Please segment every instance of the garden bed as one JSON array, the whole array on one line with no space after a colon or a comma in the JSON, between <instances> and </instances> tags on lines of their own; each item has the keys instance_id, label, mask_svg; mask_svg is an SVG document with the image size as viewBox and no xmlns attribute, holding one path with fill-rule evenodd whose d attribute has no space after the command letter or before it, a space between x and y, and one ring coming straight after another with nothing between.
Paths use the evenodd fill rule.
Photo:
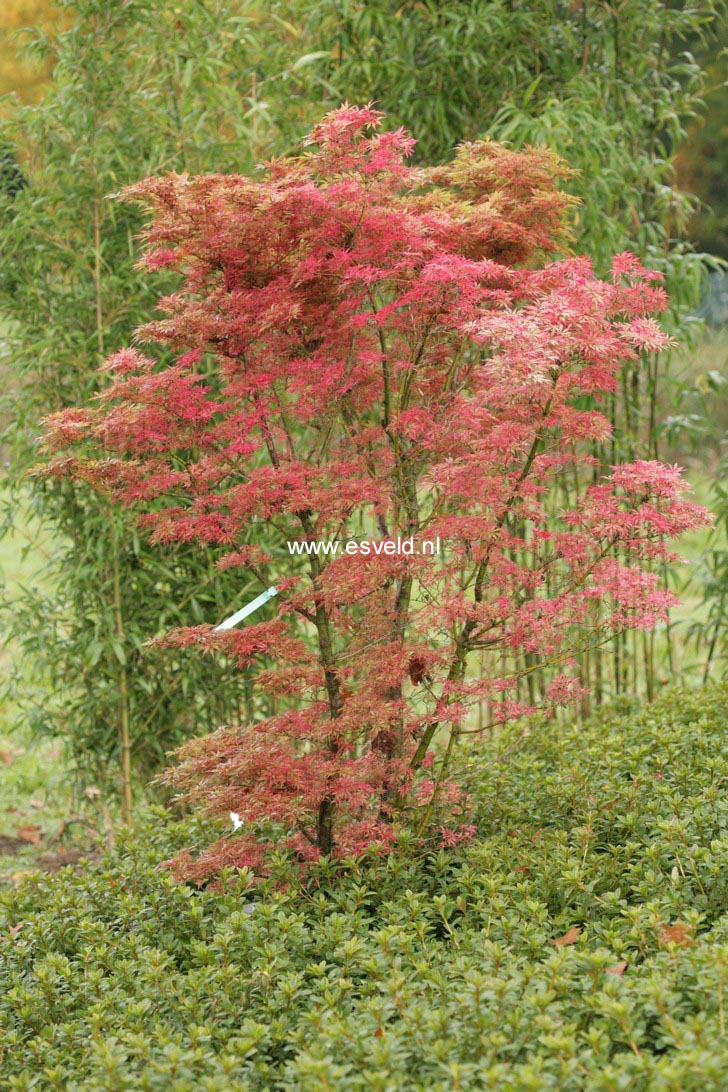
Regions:
<instances>
[{"instance_id":1,"label":"garden bed","mask_svg":"<svg viewBox=\"0 0 728 1092\"><path fill-rule=\"evenodd\" d=\"M316 865L302 887L285 861L273 862L274 878L262 888L231 874L224 894L175 884L158 864L181 844L204 843L210 832L175 823L161 810L103 861L79 874L35 875L2 896L0 993L3 1025L2 1087L16 1089L393 1089L719 1089L728 1083L725 1019L728 955L726 754L728 689L668 693L647 710L607 716L581 729L542 724L515 749L507 734L468 753L467 768L479 785L470 810L479 832L469 845L423 853L395 853L388 861Z\"/></svg>"}]
</instances>

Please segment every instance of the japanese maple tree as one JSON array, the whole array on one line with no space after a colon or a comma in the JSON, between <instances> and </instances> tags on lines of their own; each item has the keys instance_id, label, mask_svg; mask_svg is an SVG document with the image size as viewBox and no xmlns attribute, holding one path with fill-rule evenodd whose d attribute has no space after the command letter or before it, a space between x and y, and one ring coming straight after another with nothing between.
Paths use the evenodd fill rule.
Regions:
<instances>
[{"instance_id":1,"label":"japanese maple tree","mask_svg":"<svg viewBox=\"0 0 728 1092\"><path fill-rule=\"evenodd\" d=\"M565 257L570 200L560 186L568 170L546 149L514 151L487 141L462 146L444 168L416 169L406 163L414 142L404 131L384 131L377 111L346 106L323 119L296 155L274 161L257 177L168 175L131 186L124 195L151 210L143 265L179 271L179 289L158 303L162 316L137 332L140 343L162 345L161 362L133 347L107 360L110 382L92 405L50 418L48 440L55 453L45 472L87 481L142 511L140 520L158 544L189 541L218 546L220 567L237 567L261 589L275 584L279 598L241 627L217 632L213 624L174 631L167 642L221 651L245 665L265 657L256 685L283 698L284 711L258 723L226 727L186 745L166 781L213 816L237 812L244 825L178 868L199 882L226 865L259 865L267 844L262 825L303 859L356 853L393 842L401 815L426 815L445 783L451 748L474 727L472 708L486 702L490 726L580 697L573 658L629 627L652 627L673 601L657 580L655 561L671 557L666 540L707 520L705 512L686 500L679 470L650 460L606 469L594 462L594 485L567 506L555 504L555 487L611 428L604 414L584 407L585 398L614 391L621 363L667 345L653 316L667 304L660 277L626 253L615 258L610 281L596 279L586 257ZM392 539L414 539L414 553L289 553L286 541ZM527 650L546 681L534 702L519 696L517 650ZM486 648L493 671L477 671L477 654ZM433 556L419 547L439 537L443 550Z\"/></svg>"}]
</instances>

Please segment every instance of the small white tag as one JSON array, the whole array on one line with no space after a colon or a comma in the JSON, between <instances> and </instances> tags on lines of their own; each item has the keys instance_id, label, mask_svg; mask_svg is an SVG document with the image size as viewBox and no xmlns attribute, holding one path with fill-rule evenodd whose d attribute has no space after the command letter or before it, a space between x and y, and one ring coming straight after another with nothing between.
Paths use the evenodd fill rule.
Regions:
<instances>
[{"instance_id":1,"label":"small white tag","mask_svg":"<svg viewBox=\"0 0 728 1092\"><path fill-rule=\"evenodd\" d=\"M276 595L278 590L275 586L271 586L252 601L244 607L215 627L216 632L230 629Z\"/></svg>"}]
</instances>

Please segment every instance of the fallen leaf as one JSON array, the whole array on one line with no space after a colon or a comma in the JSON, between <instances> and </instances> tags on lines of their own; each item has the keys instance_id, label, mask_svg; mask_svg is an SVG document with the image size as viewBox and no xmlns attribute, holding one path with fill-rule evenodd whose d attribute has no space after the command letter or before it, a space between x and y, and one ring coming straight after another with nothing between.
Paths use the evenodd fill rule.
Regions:
<instances>
[{"instance_id":1,"label":"fallen leaf","mask_svg":"<svg viewBox=\"0 0 728 1092\"><path fill-rule=\"evenodd\" d=\"M549 938L548 942L557 947L567 946L576 943L582 932L582 931L578 926L573 926L568 929L566 933L559 937L555 938Z\"/></svg>"},{"instance_id":2,"label":"fallen leaf","mask_svg":"<svg viewBox=\"0 0 728 1092\"><path fill-rule=\"evenodd\" d=\"M11 879L15 887L19 886L25 878L38 874L32 869L25 869L23 870L19 870L11 874Z\"/></svg>"},{"instance_id":3,"label":"fallen leaf","mask_svg":"<svg viewBox=\"0 0 728 1092\"><path fill-rule=\"evenodd\" d=\"M21 922L10 928L7 935L0 937L0 940L7 942L11 942L17 935L23 927L23 923Z\"/></svg>"},{"instance_id":4,"label":"fallen leaf","mask_svg":"<svg viewBox=\"0 0 728 1092\"><path fill-rule=\"evenodd\" d=\"M5 749L7 748L0 749L0 762L11 766L15 759L23 754L24 754L24 748L19 748L12 747Z\"/></svg>"},{"instance_id":5,"label":"fallen leaf","mask_svg":"<svg viewBox=\"0 0 728 1092\"><path fill-rule=\"evenodd\" d=\"M661 924L658 939L658 943L663 946L672 943L689 947L694 943L693 939L691 926L686 922L678 918L672 926L665 924Z\"/></svg>"},{"instance_id":6,"label":"fallen leaf","mask_svg":"<svg viewBox=\"0 0 728 1092\"><path fill-rule=\"evenodd\" d=\"M627 967L627 961L622 961L614 966L606 969L606 973L613 975L622 976L624 972Z\"/></svg>"},{"instance_id":7,"label":"fallen leaf","mask_svg":"<svg viewBox=\"0 0 728 1092\"><path fill-rule=\"evenodd\" d=\"M35 825L28 825L17 830L17 837L22 841L34 845L41 845L43 835L40 827Z\"/></svg>"}]
</instances>

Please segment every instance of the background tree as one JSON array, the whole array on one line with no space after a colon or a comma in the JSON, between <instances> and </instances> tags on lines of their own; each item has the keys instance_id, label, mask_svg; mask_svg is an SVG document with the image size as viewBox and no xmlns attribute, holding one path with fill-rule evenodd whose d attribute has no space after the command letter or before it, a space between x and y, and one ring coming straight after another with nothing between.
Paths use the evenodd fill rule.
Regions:
<instances>
[{"instance_id":1,"label":"background tree","mask_svg":"<svg viewBox=\"0 0 728 1092\"><path fill-rule=\"evenodd\" d=\"M728 25L724 19L717 22L708 37L689 42L705 72L705 84L704 107L690 123L686 139L679 149L676 163L681 186L700 197L702 204L688 226L689 235L698 248L728 260L728 186L726 182L726 152L728 129L728 82L726 78L726 62L728 58Z\"/></svg>"},{"instance_id":2,"label":"background tree","mask_svg":"<svg viewBox=\"0 0 728 1092\"><path fill-rule=\"evenodd\" d=\"M51 35L60 22L59 6L47 0L4 0L0 14L0 95L16 95L26 102L37 102L49 87L52 66L48 63L48 58L34 57L24 48L30 37L26 32L28 27L39 26Z\"/></svg>"}]
</instances>

